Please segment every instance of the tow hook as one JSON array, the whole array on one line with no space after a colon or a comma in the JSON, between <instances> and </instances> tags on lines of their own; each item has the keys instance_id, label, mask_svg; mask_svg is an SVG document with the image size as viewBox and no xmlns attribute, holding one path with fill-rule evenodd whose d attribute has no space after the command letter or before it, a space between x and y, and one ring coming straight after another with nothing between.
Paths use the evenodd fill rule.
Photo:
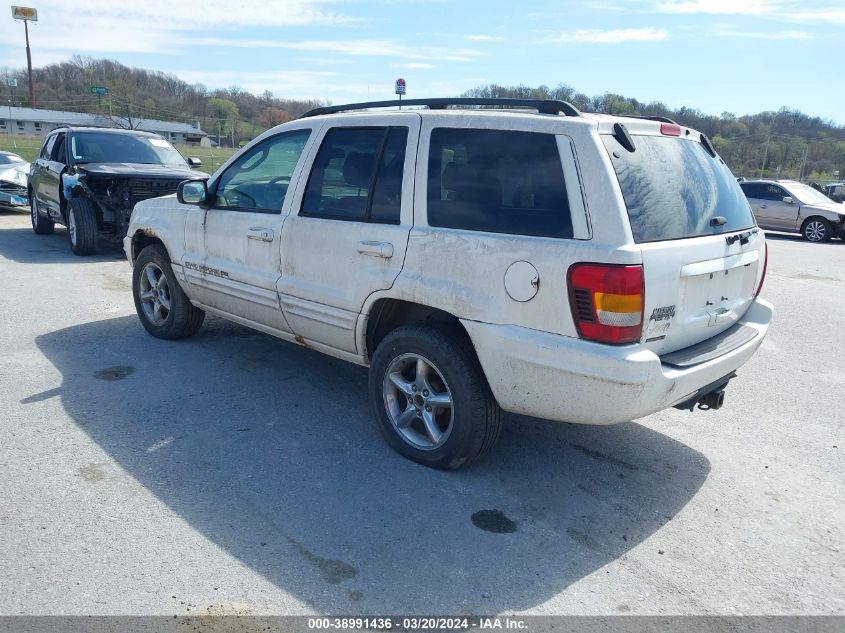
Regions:
<instances>
[{"instance_id":1,"label":"tow hook","mask_svg":"<svg viewBox=\"0 0 845 633\"><path fill-rule=\"evenodd\" d=\"M698 401L697 408L701 410L718 410L723 406L725 395L724 389L719 389L710 392L702 396Z\"/></svg>"}]
</instances>

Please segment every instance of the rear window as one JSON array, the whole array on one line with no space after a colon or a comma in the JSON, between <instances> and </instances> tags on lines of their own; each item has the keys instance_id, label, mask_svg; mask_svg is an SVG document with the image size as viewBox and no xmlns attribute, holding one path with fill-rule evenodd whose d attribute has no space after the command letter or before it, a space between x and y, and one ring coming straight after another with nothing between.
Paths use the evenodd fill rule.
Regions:
<instances>
[{"instance_id":1,"label":"rear window","mask_svg":"<svg viewBox=\"0 0 845 633\"><path fill-rule=\"evenodd\" d=\"M661 136L633 136L636 151L630 153L610 135L602 135L602 139L611 158L627 208L634 239L638 243L695 237L735 231L752 227L755 223L748 201L730 171L719 158L712 158L700 143ZM720 226L711 226L711 218L722 216L727 222Z\"/></svg>"},{"instance_id":2,"label":"rear window","mask_svg":"<svg viewBox=\"0 0 845 633\"><path fill-rule=\"evenodd\" d=\"M527 132L478 129L437 128L432 131L428 167L428 223L432 226L520 235L571 238L573 231L561 159L555 135Z\"/></svg>"}]
</instances>

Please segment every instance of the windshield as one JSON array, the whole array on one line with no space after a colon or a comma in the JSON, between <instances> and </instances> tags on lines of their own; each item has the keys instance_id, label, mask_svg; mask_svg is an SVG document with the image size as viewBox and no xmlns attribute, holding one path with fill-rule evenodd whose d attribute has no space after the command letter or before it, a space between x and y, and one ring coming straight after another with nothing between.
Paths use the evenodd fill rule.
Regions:
<instances>
[{"instance_id":1,"label":"windshield","mask_svg":"<svg viewBox=\"0 0 845 633\"><path fill-rule=\"evenodd\" d=\"M25 162L23 158L15 154L6 154L0 153L0 165L2 165Z\"/></svg>"},{"instance_id":2,"label":"windshield","mask_svg":"<svg viewBox=\"0 0 845 633\"><path fill-rule=\"evenodd\" d=\"M735 231L752 227L755 223L748 201L730 171L721 160L710 156L701 143L662 136L634 136L635 152L628 151L610 135L601 135L614 167L627 208L634 239L637 243L694 237ZM711 227L711 219L720 216L726 221Z\"/></svg>"},{"instance_id":3,"label":"windshield","mask_svg":"<svg viewBox=\"0 0 845 633\"><path fill-rule=\"evenodd\" d=\"M164 165L178 167L187 167L186 161L170 143L159 137L151 137L103 132L105 133L78 133L71 136L71 154L73 163L126 163Z\"/></svg>"},{"instance_id":4,"label":"windshield","mask_svg":"<svg viewBox=\"0 0 845 633\"><path fill-rule=\"evenodd\" d=\"M789 183L786 187L790 193L794 194L798 201L804 204L831 204L833 201L829 197L807 185L800 183Z\"/></svg>"}]
</instances>

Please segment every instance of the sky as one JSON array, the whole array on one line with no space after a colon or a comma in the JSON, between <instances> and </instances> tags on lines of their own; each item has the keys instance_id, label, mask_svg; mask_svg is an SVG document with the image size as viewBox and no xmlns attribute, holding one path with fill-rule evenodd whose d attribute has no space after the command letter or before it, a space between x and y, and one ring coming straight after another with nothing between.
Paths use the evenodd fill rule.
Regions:
<instances>
[{"instance_id":1,"label":"sky","mask_svg":"<svg viewBox=\"0 0 845 633\"><path fill-rule=\"evenodd\" d=\"M73 54L114 59L127 65L173 73L188 82L218 88L237 86L258 94L268 90L282 98L314 98L339 103L393 98L394 80L405 78L408 98L454 96L482 84L569 85L590 96L610 91L647 102L658 100L674 108L685 106L717 115L727 110L738 115L788 107L845 124L845 0L586 0L581 2L497 0L200 0L32 0L40 20L29 29L34 67L67 60ZM25 68L24 28L8 14L0 20L0 67Z\"/></svg>"}]
</instances>

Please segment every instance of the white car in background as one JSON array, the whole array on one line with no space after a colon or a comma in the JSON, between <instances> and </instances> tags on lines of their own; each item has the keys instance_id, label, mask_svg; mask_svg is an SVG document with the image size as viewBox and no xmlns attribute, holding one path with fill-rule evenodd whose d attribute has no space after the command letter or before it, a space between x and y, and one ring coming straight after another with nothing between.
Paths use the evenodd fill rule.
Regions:
<instances>
[{"instance_id":1,"label":"white car in background","mask_svg":"<svg viewBox=\"0 0 845 633\"><path fill-rule=\"evenodd\" d=\"M750 180L739 183L752 207L758 224L762 229L799 233L807 240L813 242L823 242L835 237L845 240L845 205L835 202L824 194L805 184L790 180Z\"/></svg>"},{"instance_id":2,"label":"white car in background","mask_svg":"<svg viewBox=\"0 0 845 633\"><path fill-rule=\"evenodd\" d=\"M378 425L390 445L404 456L432 467L457 468L488 453L500 434L503 410L554 420L590 424L613 424L671 407L719 409L728 382L761 344L772 318L772 306L759 298L766 267L766 241L738 184L705 135L670 121L583 114L564 101L429 99L322 107L265 133L237 153L207 181L182 182L176 194L135 205L124 246L133 268L133 294L140 321L152 336L173 340L195 334L207 312L370 368L370 396ZM427 109L370 110L401 105Z\"/></svg>"},{"instance_id":3,"label":"white car in background","mask_svg":"<svg viewBox=\"0 0 845 633\"><path fill-rule=\"evenodd\" d=\"M16 210L28 210L29 202L27 190L30 163L18 155L12 152L0 151L0 208L6 208Z\"/></svg>"}]
</instances>

